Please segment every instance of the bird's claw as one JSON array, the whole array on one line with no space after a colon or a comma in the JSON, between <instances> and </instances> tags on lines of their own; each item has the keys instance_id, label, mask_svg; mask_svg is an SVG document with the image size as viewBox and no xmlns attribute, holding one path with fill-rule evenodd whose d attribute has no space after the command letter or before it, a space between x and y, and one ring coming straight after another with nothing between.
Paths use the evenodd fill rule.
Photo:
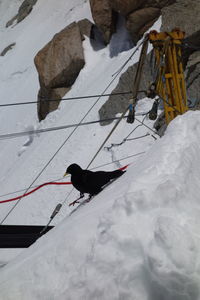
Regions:
<instances>
[{"instance_id":1,"label":"bird's claw","mask_svg":"<svg viewBox=\"0 0 200 300\"><path fill-rule=\"evenodd\" d=\"M81 203L77 200L74 201L70 203L69 202L69 206L73 206L77 203Z\"/></svg>"},{"instance_id":2,"label":"bird's claw","mask_svg":"<svg viewBox=\"0 0 200 300\"><path fill-rule=\"evenodd\" d=\"M70 205L68 206L73 206L77 203L81 203L79 201L80 198L81 200L84 196L84 194L82 193L80 193L80 197L72 202L68 204Z\"/></svg>"}]
</instances>

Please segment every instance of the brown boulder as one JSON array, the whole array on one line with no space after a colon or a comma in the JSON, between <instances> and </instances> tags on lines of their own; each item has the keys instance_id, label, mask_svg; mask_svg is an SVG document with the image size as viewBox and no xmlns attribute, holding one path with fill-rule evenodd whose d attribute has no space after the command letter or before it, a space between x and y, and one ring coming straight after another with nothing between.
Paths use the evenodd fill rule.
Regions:
<instances>
[{"instance_id":1,"label":"brown boulder","mask_svg":"<svg viewBox=\"0 0 200 300\"><path fill-rule=\"evenodd\" d=\"M147 0L109 0L109 3L112 9L117 12L125 16L127 16L127 15L141 7L146 1Z\"/></svg>"},{"instance_id":2,"label":"brown boulder","mask_svg":"<svg viewBox=\"0 0 200 300\"><path fill-rule=\"evenodd\" d=\"M174 0L109 0L110 7L115 11L125 16L139 9L146 7L151 7L162 8L169 5L173 4L176 1Z\"/></svg>"},{"instance_id":3,"label":"brown boulder","mask_svg":"<svg viewBox=\"0 0 200 300\"><path fill-rule=\"evenodd\" d=\"M91 38L92 30L92 29L94 25L94 24L87 19L83 19L83 20L78 21L78 24L82 38L82 40L84 40L84 36L88 36L86 37Z\"/></svg>"},{"instance_id":4,"label":"brown boulder","mask_svg":"<svg viewBox=\"0 0 200 300\"><path fill-rule=\"evenodd\" d=\"M103 37L105 44L108 44L110 40L113 33L115 32L116 28L116 18L117 18L116 14L111 8L109 4L109 0L90 0L90 5L93 18L96 25L100 31L103 35Z\"/></svg>"},{"instance_id":5,"label":"brown boulder","mask_svg":"<svg viewBox=\"0 0 200 300\"><path fill-rule=\"evenodd\" d=\"M39 76L40 85L41 89L38 95L38 101L40 102L38 114L40 120L45 118L49 111L49 107L53 110L57 108L59 102L55 102L50 105L45 104L47 111L42 106L44 101L44 97L49 99L56 98L61 98L66 92L72 86L76 79L80 71L83 67L85 63L83 50L82 43L82 36L78 24L74 22L53 37L53 39L41 50L37 54L34 60ZM40 109L42 112L41 114Z\"/></svg>"},{"instance_id":6,"label":"brown boulder","mask_svg":"<svg viewBox=\"0 0 200 300\"><path fill-rule=\"evenodd\" d=\"M135 43L140 39L144 32L150 28L156 20L157 20L161 13L161 10L158 8L151 7L147 7L136 11L132 13L127 17L127 21L126 25L129 32L132 38Z\"/></svg>"},{"instance_id":7,"label":"brown boulder","mask_svg":"<svg viewBox=\"0 0 200 300\"><path fill-rule=\"evenodd\" d=\"M161 8L166 7L176 2L176 0L147 0L145 6L146 7L154 7Z\"/></svg>"},{"instance_id":8,"label":"brown boulder","mask_svg":"<svg viewBox=\"0 0 200 300\"><path fill-rule=\"evenodd\" d=\"M54 88L56 89L47 88L44 86L40 88L38 95L38 100L37 107L38 117L40 121L44 119L46 119L45 118L49 112L51 112L57 109L60 102L60 99L71 89L69 88Z\"/></svg>"}]
</instances>

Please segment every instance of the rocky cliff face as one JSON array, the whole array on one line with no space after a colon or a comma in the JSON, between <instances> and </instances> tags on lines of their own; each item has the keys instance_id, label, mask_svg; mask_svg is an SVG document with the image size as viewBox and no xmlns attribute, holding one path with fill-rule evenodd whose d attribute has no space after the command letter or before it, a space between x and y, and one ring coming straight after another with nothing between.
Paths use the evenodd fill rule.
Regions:
<instances>
[{"instance_id":1,"label":"rocky cliff face","mask_svg":"<svg viewBox=\"0 0 200 300\"><path fill-rule=\"evenodd\" d=\"M200 12L200 1L198 0L177 0L174 4L169 6L162 9L162 26L161 30L165 31L169 31L173 28L177 27L181 28L182 31L185 31L187 37L188 36L199 30Z\"/></svg>"},{"instance_id":2,"label":"rocky cliff face","mask_svg":"<svg viewBox=\"0 0 200 300\"><path fill-rule=\"evenodd\" d=\"M8 27L10 26L15 22L19 23L20 22L28 16L32 10L34 5L36 4L37 0L24 0L20 7L19 8L18 12L12 19L7 22L6 27Z\"/></svg>"},{"instance_id":3,"label":"rocky cliff face","mask_svg":"<svg viewBox=\"0 0 200 300\"><path fill-rule=\"evenodd\" d=\"M175 0L102 0L104 1L96 0L90 0L92 14L96 25L103 34L106 45L110 40L115 30L116 26L117 19L117 15L121 15L125 17L126 22L126 26L132 38L135 43L139 40L146 30L148 30L161 14L161 8L162 8L175 2Z\"/></svg>"},{"instance_id":4,"label":"rocky cliff face","mask_svg":"<svg viewBox=\"0 0 200 300\"><path fill-rule=\"evenodd\" d=\"M102 38L105 44L109 43L116 28L118 16L123 16L125 20L125 25L129 32L134 43L136 43L158 18L162 14L162 31L171 31L173 28L178 27L186 32L185 45L189 45L183 48L183 62L186 69L186 73L188 92L188 96L194 104L200 100L200 96L197 88L200 84L199 71L200 65L199 56L197 53L200 48L200 33L199 29L200 13L200 1L192 0L189 2L185 0L144 0L90 0L91 10L95 24L93 24L87 20L83 20L72 24L56 35L37 55L35 59L35 63L39 74L40 88L38 96L38 115L40 120L44 119L48 113L58 107L59 102L49 102L43 99L61 99L74 82L84 64L84 55L82 45L83 35L85 34L91 38L96 29L102 34ZM118 113L122 112L128 106L129 96L111 96L105 104L100 108L99 114L101 119L114 116ZM137 67L137 64L129 68L120 78L119 83L114 92L129 91L131 90ZM149 62L150 58L148 57L145 64L143 72L143 77L140 88L142 90L148 89L148 84L152 81L152 77L149 66ZM27 1L35 4L36 0L26 0ZM138 98L144 97L144 94L140 94Z\"/></svg>"},{"instance_id":5,"label":"rocky cliff face","mask_svg":"<svg viewBox=\"0 0 200 300\"><path fill-rule=\"evenodd\" d=\"M102 34L103 38L105 44L108 44L112 36L116 29L116 21L117 17L115 12L112 9L108 1L109 0L90 0L90 6L94 21L96 25Z\"/></svg>"}]
</instances>

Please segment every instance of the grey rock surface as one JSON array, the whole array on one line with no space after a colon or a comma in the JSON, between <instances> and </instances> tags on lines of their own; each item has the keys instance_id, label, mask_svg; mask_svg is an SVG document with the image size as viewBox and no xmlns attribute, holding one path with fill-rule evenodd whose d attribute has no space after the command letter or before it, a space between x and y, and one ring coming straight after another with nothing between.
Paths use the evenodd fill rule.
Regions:
<instances>
[{"instance_id":1,"label":"grey rock surface","mask_svg":"<svg viewBox=\"0 0 200 300\"><path fill-rule=\"evenodd\" d=\"M34 5L36 4L37 0L25 0L21 5L18 11L17 19L17 23L21 22L24 19L29 15L32 10Z\"/></svg>"},{"instance_id":2,"label":"grey rock surface","mask_svg":"<svg viewBox=\"0 0 200 300\"><path fill-rule=\"evenodd\" d=\"M143 35L148 28L152 26L155 21L157 20L160 15L161 12L159 8L151 7L147 7L138 10L128 15L127 20L126 26L132 38L132 40L136 43Z\"/></svg>"},{"instance_id":3,"label":"grey rock surface","mask_svg":"<svg viewBox=\"0 0 200 300\"><path fill-rule=\"evenodd\" d=\"M189 101L190 106L194 107L196 109L200 109L200 51L199 51L192 54L189 59L186 70L186 78L187 94Z\"/></svg>"},{"instance_id":4,"label":"grey rock surface","mask_svg":"<svg viewBox=\"0 0 200 300\"><path fill-rule=\"evenodd\" d=\"M90 5L93 18L96 25L100 31L102 33L105 44L108 44L111 38L113 33L115 32L116 28L117 15L116 14L112 9L110 5L108 0L90 0Z\"/></svg>"},{"instance_id":5,"label":"grey rock surface","mask_svg":"<svg viewBox=\"0 0 200 300\"><path fill-rule=\"evenodd\" d=\"M20 7L19 6L18 12L12 19L7 22L6 27L8 27L12 25L15 21L18 23L20 22L28 16L32 10L34 5L36 4L37 0L24 0Z\"/></svg>"},{"instance_id":6,"label":"grey rock surface","mask_svg":"<svg viewBox=\"0 0 200 300\"><path fill-rule=\"evenodd\" d=\"M116 95L114 96L110 96L107 102L105 102L103 106L100 108L99 113L100 119L103 119L115 117L115 115L119 113L123 113L128 107L131 96L132 95ZM134 65L128 68L126 72L124 72L120 78L119 82L115 89L111 92L116 93L121 93L129 91L133 92L133 84L138 64L134 64ZM140 85L139 90L142 91L146 91L153 79L153 75L151 65L151 54L149 54L146 59L143 69L143 71ZM144 98L145 96L144 92L140 92L138 95L138 100ZM106 125L112 122L113 121L107 121L105 122L101 122L101 125Z\"/></svg>"},{"instance_id":7,"label":"grey rock surface","mask_svg":"<svg viewBox=\"0 0 200 300\"><path fill-rule=\"evenodd\" d=\"M2 56L6 55L6 53L12 49L16 44L17 43L12 43L6 47L0 54L0 56Z\"/></svg>"},{"instance_id":8,"label":"grey rock surface","mask_svg":"<svg viewBox=\"0 0 200 300\"><path fill-rule=\"evenodd\" d=\"M138 9L144 6L147 1L145 0L109 0L110 5L112 9L121 14L125 16L129 15L129 14Z\"/></svg>"}]
</instances>

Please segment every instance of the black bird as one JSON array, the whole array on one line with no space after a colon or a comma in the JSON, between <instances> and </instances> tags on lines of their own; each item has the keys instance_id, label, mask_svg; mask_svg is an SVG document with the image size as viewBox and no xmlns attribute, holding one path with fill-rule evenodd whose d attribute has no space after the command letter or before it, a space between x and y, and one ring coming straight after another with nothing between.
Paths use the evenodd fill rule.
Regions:
<instances>
[{"instance_id":1,"label":"black bird","mask_svg":"<svg viewBox=\"0 0 200 300\"><path fill-rule=\"evenodd\" d=\"M74 163L75 164L72 164L68 167L64 176L68 175L66 174L71 174L71 181L74 187L79 191L80 191L80 196L83 196L84 193L88 193L91 196L95 195L101 192L103 186L105 185L111 180L121 176L125 171L119 170L109 171L111 172L103 171L98 171L94 172L89 170L84 170L78 165Z\"/></svg>"}]
</instances>

